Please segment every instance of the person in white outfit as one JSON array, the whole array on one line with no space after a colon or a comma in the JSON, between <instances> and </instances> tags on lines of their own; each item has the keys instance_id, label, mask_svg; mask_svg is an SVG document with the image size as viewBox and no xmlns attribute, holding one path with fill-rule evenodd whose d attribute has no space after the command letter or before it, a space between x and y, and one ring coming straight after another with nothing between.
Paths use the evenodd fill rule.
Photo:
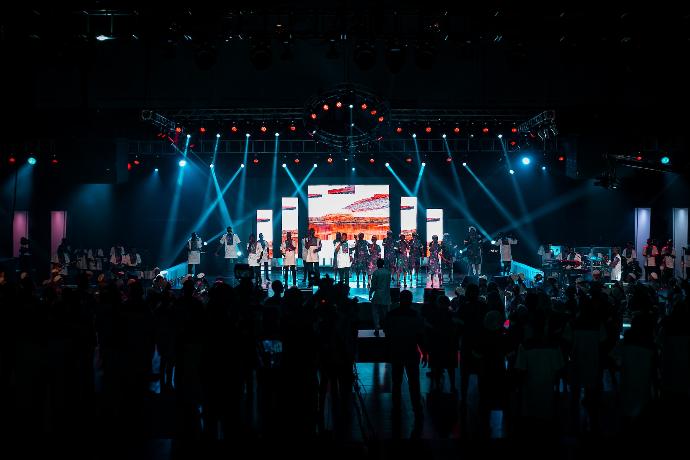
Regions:
<instances>
[{"instance_id":1,"label":"person in white outfit","mask_svg":"<svg viewBox=\"0 0 690 460\"><path fill-rule=\"evenodd\" d=\"M350 269L352 261L349 248L349 244L346 233L342 233L341 239L335 248L336 257L339 276L340 283L348 285L350 276Z\"/></svg>"},{"instance_id":2,"label":"person in white outfit","mask_svg":"<svg viewBox=\"0 0 690 460\"><path fill-rule=\"evenodd\" d=\"M264 278L267 283L270 282L269 271L271 253L271 243L264 239L263 233L259 233L258 242L263 248L262 256L260 262L260 263L264 270Z\"/></svg>"},{"instance_id":3,"label":"person in white outfit","mask_svg":"<svg viewBox=\"0 0 690 460\"><path fill-rule=\"evenodd\" d=\"M319 269L319 255L322 248L322 244L320 239L315 236L315 229L309 229L309 235L306 243L307 253L306 262L309 275L309 287L312 287L314 279L318 280L320 276Z\"/></svg>"},{"instance_id":4,"label":"person in white outfit","mask_svg":"<svg viewBox=\"0 0 690 460\"><path fill-rule=\"evenodd\" d=\"M237 234L234 233L232 227L228 226L226 230L226 234L223 235L220 240L220 244L224 250L224 258L228 263L229 275L232 280L234 280L234 268L238 255L237 246L241 241Z\"/></svg>"},{"instance_id":5,"label":"person in white outfit","mask_svg":"<svg viewBox=\"0 0 690 460\"><path fill-rule=\"evenodd\" d=\"M263 249L262 245L257 242L254 234L250 234L248 241L247 247L248 261L248 265L252 268L257 286L261 286L261 279L260 262L263 256Z\"/></svg>"},{"instance_id":6,"label":"person in white outfit","mask_svg":"<svg viewBox=\"0 0 690 460\"><path fill-rule=\"evenodd\" d=\"M499 246L499 250L502 264L502 275L506 275L510 274L511 270L512 260L512 245L517 244L517 239L510 237L499 235L497 239L493 241L493 244Z\"/></svg>"},{"instance_id":7,"label":"person in white outfit","mask_svg":"<svg viewBox=\"0 0 690 460\"><path fill-rule=\"evenodd\" d=\"M612 257L609 265L611 272L611 281L621 281L622 275L622 259L620 255L620 250L618 247L614 247L612 251L613 251Z\"/></svg>"},{"instance_id":8,"label":"person in white outfit","mask_svg":"<svg viewBox=\"0 0 690 460\"><path fill-rule=\"evenodd\" d=\"M288 287L288 276L290 272L292 275L293 286L296 286L296 254L297 250L295 242L293 241L291 232L286 232L286 239L281 243L280 250L283 257L284 285Z\"/></svg>"},{"instance_id":9,"label":"person in white outfit","mask_svg":"<svg viewBox=\"0 0 690 460\"><path fill-rule=\"evenodd\" d=\"M200 264L201 254L201 250L203 246L202 239L195 233L197 232L192 232L191 236L187 243L188 265L188 274L194 274L196 266Z\"/></svg>"}]
</instances>

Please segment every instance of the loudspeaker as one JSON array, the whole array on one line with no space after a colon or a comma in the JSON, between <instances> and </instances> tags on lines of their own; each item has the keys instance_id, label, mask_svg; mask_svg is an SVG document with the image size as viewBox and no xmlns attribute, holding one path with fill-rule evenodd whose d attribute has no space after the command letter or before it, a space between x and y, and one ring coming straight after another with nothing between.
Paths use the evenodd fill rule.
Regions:
<instances>
[{"instance_id":1,"label":"loudspeaker","mask_svg":"<svg viewBox=\"0 0 690 460\"><path fill-rule=\"evenodd\" d=\"M443 289L437 288L425 288L424 291L424 303L435 303L437 297L443 295L445 295L445 291Z\"/></svg>"},{"instance_id":2,"label":"loudspeaker","mask_svg":"<svg viewBox=\"0 0 690 460\"><path fill-rule=\"evenodd\" d=\"M391 287L390 289L391 304L399 303L400 299L400 288L398 287Z\"/></svg>"}]
</instances>

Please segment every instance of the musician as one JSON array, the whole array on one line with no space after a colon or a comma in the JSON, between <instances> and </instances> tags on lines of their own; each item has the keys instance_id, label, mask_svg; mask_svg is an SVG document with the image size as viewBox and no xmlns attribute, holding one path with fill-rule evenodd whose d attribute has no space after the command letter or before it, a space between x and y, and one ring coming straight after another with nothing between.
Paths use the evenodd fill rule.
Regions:
<instances>
[{"instance_id":1,"label":"musician","mask_svg":"<svg viewBox=\"0 0 690 460\"><path fill-rule=\"evenodd\" d=\"M432 235L432 241L429 245L428 281L429 287L433 287L434 276L438 276L439 283L438 287L442 286L443 279L441 271L441 260L440 260L442 249L439 243L438 239L438 235Z\"/></svg>"},{"instance_id":2,"label":"musician","mask_svg":"<svg viewBox=\"0 0 690 460\"><path fill-rule=\"evenodd\" d=\"M141 267L142 261L141 256L138 252L136 248L131 248L129 252L126 253L123 257L123 264L130 269L137 269Z\"/></svg>"},{"instance_id":3,"label":"musician","mask_svg":"<svg viewBox=\"0 0 690 460\"><path fill-rule=\"evenodd\" d=\"M381 258L381 247L377 242L377 235L372 235L371 239L371 243L366 243L366 250L364 251L366 260L365 266L367 281L366 287L369 288L371 285L371 281L373 273L378 269L377 265L377 261ZM364 235L361 234L363 240Z\"/></svg>"},{"instance_id":4,"label":"musician","mask_svg":"<svg viewBox=\"0 0 690 460\"><path fill-rule=\"evenodd\" d=\"M494 245L499 246L499 250L501 259L502 267L502 275L506 275L510 274L511 270L512 260L512 246L518 243L517 239L499 234L496 240L492 241Z\"/></svg>"},{"instance_id":5,"label":"musician","mask_svg":"<svg viewBox=\"0 0 690 460\"><path fill-rule=\"evenodd\" d=\"M627 278L627 275L633 271L633 267L637 260L636 251L634 247L633 242L628 241L625 248L623 250L621 255L622 261L622 277L623 279Z\"/></svg>"},{"instance_id":6,"label":"musician","mask_svg":"<svg viewBox=\"0 0 690 460\"><path fill-rule=\"evenodd\" d=\"M337 254L335 251L336 246L338 246L341 241L342 236L341 232L336 232L336 235L333 243L334 249L334 253L332 262L333 272L333 277L335 282L337 283L338 281L338 265Z\"/></svg>"},{"instance_id":7,"label":"musician","mask_svg":"<svg viewBox=\"0 0 690 460\"><path fill-rule=\"evenodd\" d=\"M395 273L396 256L395 245L395 241L392 231L387 231L387 234L382 243L385 266L392 272L390 273Z\"/></svg>"},{"instance_id":8,"label":"musician","mask_svg":"<svg viewBox=\"0 0 690 460\"><path fill-rule=\"evenodd\" d=\"M308 249L307 244L309 239L308 235L301 239L302 247L302 251L301 255L303 263L303 278L302 280L303 284L306 284L308 272L307 267L307 261Z\"/></svg>"},{"instance_id":9,"label":"musician","mask_svg":"<svg viewBox=\"0 0 690 460\"><path fill-rule=\"evenodd\" d=\"M581 266L582 262L582 258L581 254L577 253L573 247L568 247L563 258L563 260L567 261L572 262L571 266L577 267Z\"/></svg>"},{"instance_id":10,"label":"musician","mask_svg":"<svg viewBox=\"0 0 690 460\"><path fill-rule=\"evenodd\" d=\"M609 267L611 271L611 281L621 281L622 275L622 259L620 255L620 248L614 247L612 250L613 255L609 264Z\"/></svg>"},{"instance_id":11,"label":"musician","mask_svg":"<svg viewBox=\"0 0 690 460\"><path fill-rule=\"evenodd\" d=\"M229 274L230 278L234 280L234 267L237 261L237 246L241 241L237 234L234 234L232 227L228 226L226 229L226 233L222 236L219 243L224 248L224 258L228 263Z\"/></svg>"},{"instance_id":12,"label":"musician","mask_svg":"<svg viewBox=\"0 0 690 460\"><path fill-rule=\"evenodd\" d=\"M551 248L551 243L545 243L540 246L537 253L541 258L542 266L549 264L555 259L554 251Z\"/></svg>"},{"instance_id":13,"label":"musician","mask_svg":"<svg viewBox=\"0 0 690 460\"><path fill-rule=\"evenodd\" d=\"M254 275L255 282L257 286L261 286L261 269L260 262L262 258L263 254L263 247L258 243L254 234L250 234L247 245L248 265L252 268Z\"/></svg>"},{"instance_id":14,"label":"musician","mask_svg":"<svg viewBox=\"0 0 690 460\"><path fill-rule=\"evenodd\" d=\"M662 274L662 282L666 285L675 274L675 264L676 252L673 246L673 241L669 239L666 244L661 251L662 258L661 262Z\"/></svg>"},{"instance_id":15,"label":"musician","mask_svg":"<svg viewBox=\"0 0 690 460\"><path fill-rule=\"evenodd\" d=\"M657 257L659 256L659 252L657 247L654 242L651 238L647 240L647 244L643 248L643 252L645 271L645 277L646 281L649 281L650 275L652 273L657 273L659 276L659 271L657 265Z\"/></svg>"},{"instance_id":16,"label":"musician","mask_svg":"<svg viewBox=\"0 0 690 460\"><path fill-rule=\"evenodd\" d=\"M71 248L67 239L63 238L60 245L57 247L56 254L54 258L54 262L59 266L60 272L61 274L66 275L68 274L68 267L73 261L73 256Z\"/></svg>"},{"instance_id":17,"label":"musician","mask_svg":"<svg viewBox=\"0 0 690 460\"><path fill-rule=\"evenodd\" d=\"M122 270L123 264L123 259L125 252L124 248L122 244L118 243L110 249L110 260L109 258L110 268L111 272L116 273Z\"/></svg>"},{"instance_id":18,"label":"musician","mask_svg":"<svg viewBox=\"0 0 690 460\"><path fill-rule=\"evenodd\" d=\"M307 251L306 264L307 262L307 268L309 275L309 287L313 287L313 282L314 278L318 280L320 278L319 265L319 254L322 248L322 244L320 239L315 236L315 229L311 228L309 231L309 235L306 243Z\"/></svg>"},{"instance_id":19,"label":"musician","mask_svg":"<svg viewBox=\"0 0 690 460\"><path fill-rule=\"evenodd\" d=\"M339 282L348 285L350 276L350 268L352 264L352 259L350 254L349 245L346 233L343 233L339 242L335 249L336 258L335 256L334 258L337 263L337 267L339 276Z\"/></svg>"},{"instance_id":20,"label":"musician","mask_svg":"<svg viewBox=\"0 0 690 460\"><path fill-rule=\"evenodd\" d=\"M260 262L263 267L264 271L264 278L267 283L270 282L269 274L270 252L270 246L264 238L263 234L261 233L259 234L258 243L263 247L262 257Z\"/></svg>"},{"instance_id":21,"label":"musician","mask_svg":"<svg viewBox=\"0 0 690 460\"><path fill-rule=\"evenodd\" d=\"M409 245L404 234L401 233L399 239L394 247L396 258L395 262L394 281L395 285L399 287L400 285L400 275L402 274L405 289L407 286L407 275L409 263Z\"/></svg>"},{"instance_id":22,"label":"musician","mask_svg":"<svg viewBox=\"0 0 690 460\"><path fill-rule=\"evenodd\" d=\"M415 287L418 283L419 270L422 263L420 261L424 254L425 247L423 242L416 231L413 231L411 240L409 243L409 261L410 283L412 286L412 275L414 272L415 278Z\"/></svg>"},{"instance_id":23,"label":"musician","mask_svg":"<svg viewBox=\"0 0 690 460\"><path fill-rule=\"evenodd\" d=\"M465 251L470 265L469 273L475 275L481 275L482 254L481 247L482 237L473 225L468 228L468 234L464 242L466 249Z\"/></svg>"},{"instance_id":24,"label":"musician","mask_svg":"<svg viewBox=\"0 0 690 460\"><path fill-rule=\"evenodd\" d=\"M187 243L188 270L188 274L194 275L195 270L196 266L200 264L201 255L201 251L203 247L203 242L201 238L195 233L197 232L192 232L190 238Z\"/></svg>"},{"instance_id":25,"label":"musician","mask_svg":"<svg viewBox=\"0 0 690 460\"><path fill-rule=\"evenodd\" d=\"M280 250L283 257L284 285L288 287L288 276L290 271L292 275L293 286L296 286L296 246L293 241L291 232L286 232L286 239L281 243Z\"/></svg>"}]
</instances>

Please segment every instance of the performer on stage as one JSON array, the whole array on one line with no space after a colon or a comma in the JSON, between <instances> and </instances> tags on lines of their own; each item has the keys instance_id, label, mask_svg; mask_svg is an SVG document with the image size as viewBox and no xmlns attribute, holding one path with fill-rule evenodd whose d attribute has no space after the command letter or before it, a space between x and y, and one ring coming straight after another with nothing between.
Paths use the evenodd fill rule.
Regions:
<instances>
[{"instance_id":1,"label":"performer on stage","mask_svg":"<svg viewBox=\"0 0 690 460\"><path fill-rule=\"evenodd\" d=\"M354 261L353 265L356 275L356 285L359 289L359 283L360 273L362 276L362 283L364 285L369 283L369 274L367 269L370 259L370 248L366 241L363 233L359 233L353 249L354 253ZM375 242L375 236L371 238Z\"/></svg>"},{"instance_id":2,"label":"performer on stage","mask_svg":"<svg viewBox=\"0 0 690 460\"><path fill-rule=\"evenodd\" d=\"M303 263L303 276L302 283L306 285L308 274L307 260L308 250L308 243L309 237L308 235L301 239L302 245L302 251L301 255Z\"/></svg>"},{"instance_id":3,"label":"performer on stage","mask_svg":"<svg viewBox=\"0 0 690 460\"><path fill-rule=\"evenodd\" d=\"M501 273L503 275L509 275L511 271L512 259L512 246L518 243L517 239L499 234L494 242L495 245L499 246L499 250L501 259L502 266Z\"/></svg>"},{"instance_id":4,"label":"performer on stage","mask_svg":"<svg viewBox=\"0 0 690 460\"><path fill-rule=\"evenodd\" d=\"M401 234L395 248L395 255L396 253L394 281L396 286L400 287L400 276L402 273L404 286L407 289L407 274L409 270L409 245L404 234Z\"/></svg>"},{"instance_id":5,"label":"performer on stage","mask_svg":"<svg viewBox=\"0 0 690 460\"><path fill-rule=\"evenodd\" d=\"M412 287L412 275L414 272L415 280L415 287L418 285L419 281L418 277L421 264L421 259L425 253L425 245L415 230L412 234L412 238L409 244L409 262L410 284Z\"/></svg>"},{"instance_id":6,"label":"performer on stage","mask_svg":"<svg viewBox=\"0 0 690 460\"><path fill-rule=\"evenodd\" d=\"M652 239L648 239L646 244L643 249L643 255L645 262L645 277L646 281L649 281L650 275L652 273L657 273L657 277L659 276L659 272L657 264L657 257L659 256L659 252L657 247Z\"/></svg>"},{"instance_id":7,"label":"performer on stage","mask_svg":"<svg viewBox=\"0 0 690 460\"><path fill-rule=\"evenodd\" d=\"M335 251L337 263L339 278L339 282L343 284L349 285L350 271L350 267L352 264L352 259L350 254L349 245L347 238L347 233L342 233L340 243L336 246Z\"/></svg>"},{"instance_id":8,"label":"performer on stage","mask_svg":"<svg viewBox=\"0 0 690 460\"><path fill-rule=\"evenodd\" d=\"M448 272L449 276L449 282L452 282L454 278L454 274L453 267L455 251L457 250L457 245L455 245L449 233L443 233L443 239L441 243L442 249L442 269L441 273L443 278L445 272Z\"/></svg>"},{"instance_id":9,"label":"performer on stage","mask_svg":"<svg viewBox=\"0 0 690 460\"><path fill-rule=\"evenodd\" d=\"M123 259L125 252L123 245L118 243L110 249L110 257L109 261L111 273L117 273L122 271L123 265Z\"/></svg>"},{"instance_id":10,"label":"performer on stage","mask_svg":"<svg viewBox=\"0 0 690 460\"><path fill-rule=\"evenodd\" d=\"M620 255L620 248L614 247L612 250L612 258L609 265L611 272L611 281L621 281L622 273L622 259Z\"/></svg>"},{"instance_id":11,"label":"performer on stage","mask_svg":"<svg viewBox=\"0 0 690 460\"><path fill-rule=\"evenodd\" d=\"M551 243L543 243L539 248L537 253L541 258L542 263L542 267L545 265L550 264L555 258L554 252L551 248Z\"/></svg>"},{"instance_id":12,"label":"performer on stage","mask_svg":"<svg viewBox=\"0 0 690 460\"><path fill-rule=\"evenodd\" d=\"M32 256L30 246L30 240L22 236L20 240L19 257L19 268L20 272L30 273L32 269Z\"/></svg>"},{"instance_id":13,"label":"performer on stage","mask_svg":"<svg viewBox=\"0 0 690 460\"><path fill-rule=\"evenodd\" d=\"M382 243L383 247L383 251L385 266L392 272L390 273L395 273L396 267L395 268L396 260L396 249L395 251L396 242L393 236L393 232L388 230L387 234Z\"/></svg>"},{"instance_id":14,"label":"performer on stage","mask_svg":"<svg viewBox=\"0 0 690 460\"><path fill-rule=\"evenodd\" d=\"M261 269L260 262L262 258L263 254L263 249L262 245L258 243L254 234L250 234L247 245L248 265L252 268L254 275L254 279L257 286L261 287Z\"/></svg>"},{"instance_id":15,"label":"performer on stage","mask_svg":"<svg viewBox=\"0 0 690 460\"><path fill-rule=\"evenodd\" d=\"M263 266L264 272L264 278L266 283L270 283L269 271L270 257L270 248L267 241L264 238L263 233L259 233L258 244L262 245L262 257L260 261L261 266Z\"/></svg>"},{"instance_id":16,"label":"performer on stage","mask_svg":"<svg viewBox=\"0 0 690 460\"><path fill-rule=\"evenodd\" d=\"M434 287L434 277L437 276L439 282L438 287L443 286L443 281L441 271L441 256L442 248L438 241L438 235L432 235L432 241L429 245L428 279L427 283L429 287Z\"/></svg>"},{"instance_id":17,"label":"performer on stage","mask_svg":"<svg viewBox=\"0 0 690 460\"><path fill-rule=\"evenodd\" d=\"M481 244L483 240L481 235L479 234L474 226L470 226L468 230L468 234L464 242L466 247L465 251L468 259L469 267L469 274L476 275L480 275L481 273L482 255Z\"/></svg>"},{"instance_id":18,"label":"performer on stage","mask_svg":"<svg viewBox=\"0 0 690 460\"><path fill-rule=\"evenodd\" d=\"M292 275L292 279L293 283L292 286L296 286L296 247L293 241L291 232L286 232L286 239L281 243L280 250L283 257L284 285L288 287L288 277L289 271Z\"/></svg>"},{"instance_id":19,"label":"performer on stage","mask_svg":"<svg viewBox=\"0 0 690 460\"><path fill-rule=\"evenodd\" d=\"M332 261L333 275L334 282L338 283L338 262L337 253L335 249L339 244L341 242L341 238L342 238L341 232L336 232L336 235L333 243L334 249L334 253Z\"/></svg>"},{"instance_id":20,"label":"performer on stage","mask_svg":"<svg viewBox=\"0 0 690 460\"><path fill-rule=\"evenodd\" d=\"M188 263L188 274L194 274L196 265L200 264L201 255L201 251L203 247L203 243L201 238L195 233L197 232L192 232L191 236L187 243Z\"/></svg>"},{"instance_id":21,"label":"performer on stage","mask_svg":"<svg viewBox=\"0 0 690 460\"><path fill-rule=\"evenodd\" d=\"M672 240L669 239L666 244L661 251L662 258L661 262L662 274L662 281L664 285L667 285L671 278L673 278L675 274L675 263L676 253Z\"/></svg>"},{"instance_id":22,"label":"performer on stage","mask_svg":"<svg viewBox=\"0 0 690 460\"><path fill-rule=\"evenodd\" d=\"M308 251L306 259L309 276L309 287L313 287L313 282L315 278L318 282L320 278L319 265L319 255L322 248L322 244L320 239L315 236L315 229L311 228L309 231L309 235L306 246Z\"/></svg>"},{"instance_id":23,"label":"performer on stage","mask_svg":"<svg viewBox=\"0 0 690 460\"><path fill-rule=\"evenodd\" d=\"M371 283L371 279L373 274L377 269L377 262L381 257L381 247L377 243L377 235L372 235L371 239L371 243L367 245L368 252L367 261L366 273L367 277L367 282L366 286L369 288ZM362 236L363 239L363 233Z\"/></svg>"},{"instance_id":24,"label":"performer on stage","mask_svg":"<svg viewBox=\"0 0 690 460\"><path fill-rule=\"evenodd\" d=\"M128 272L136 272L138 278L142 278L142 274L140 271L142 262L141 255L138 253L136 248L131 248L129 252L124 256L123 260L123 264Z\"/></svg>"},{"instance_id":25,"label":"performer on stage","mask_svg":"<svg viewBox=\"0 0 690 460\"><path fill-rule=\"evenodd\" d=\"M633 272L635 263L637 263L636 251L634 247L633 242L630 241L626 243L626 246L623 250L621 255L622 259L622 278L627 280L627 275Z\"/></svg>"},{"instance_id":26,"label":"performer on stage","mask_svg":"<svg viewBox=\"0 0 690 460\"><path fill-rule=\"evenodd\" d=\"M228 262L229 276L231 280L234 280L234 269L237 258L237 246L241 241L237 234L234 234L232 227L229 225L226 229L226 234L223 235L220 240L220 244L223 248L224 255L224 259Z\"/></svg>"}]
</instances>

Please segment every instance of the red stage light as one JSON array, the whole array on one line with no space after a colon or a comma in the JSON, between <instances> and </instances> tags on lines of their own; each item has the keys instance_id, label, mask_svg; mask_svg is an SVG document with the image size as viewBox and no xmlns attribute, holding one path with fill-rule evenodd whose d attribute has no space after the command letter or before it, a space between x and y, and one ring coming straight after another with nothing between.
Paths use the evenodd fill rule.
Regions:
<instances>
[{"instance_id":1,"label":"red stage light","mask_svg":"<svg viewBox=\"0 0 690 460\"><path fill-rule=\"evenodd\" d=\"M374 109L370 111L370 114L373 115L371 116L376 115L377 111Z\"/></svg>"},{"instance_id":2,"label":"red stage light","mask_svg":"<svg viewBox=\"0 0 690 460\"><path fill-rule=\"evenodd\" d=\"M384 121L384 117L382 116L381 115L378 119L379 122L383 122Z\"/></svg>"},{"instance_id":3,"label":"red stage light","mask_svg":"<svg viewBox=\"0 0 690 460\"><path fill-rule=\"evenodd\" d=\"M562 155L558 157L558 161L565 161L565 157Z\"/></svg>"},{"instance_id":4,"label":"red stage light","mask_svg":"<svg viewBox=\"0 0 690 460\"><path fill-rule=\"evenodd\" d=\"M181 127L176 127L175 130L176 133L181 133L182 129Z\"/></svg>"},{"instance_id":5,"label":"red stage light","mask_svg":"<svg viewBox=\"0 0 690 460\"><path fill-rule=\"evenodd\" d=\"M511 147L515 147L517 144L517 142L513 140L512 139L509 143L509 144Z\"/></svg>"},{"instance_id":6,"label":"red stage light","mask_svg":"<svg viewBox=\"0 0 690 460\"><path fill-rule=\"evenodd\" d=\"M402 133L403 130L402 127L397 127L396 129L396 133Z\"/></svg>"},{"instance_id":7,"label":"red stage light","mask_svg":"<svg viewBox=\"0 0 690 460\"><path fill-rule=\"evenodd\" d=\"M429 126L428 125L425 129L426 134L427 133L430 133L432 130L433 129Z\"/></svg>"},{"instance_id":8,"label":"red stage light","mask_svg":"<svg viewBox=\"0 0 690 460\"><path fill-rule=\"evenodd\" d=\"M52 165L53 163L54 165L59 163L58 159L54 158L51 161Z\"/></svg>"},{"instance_id":9,"label":"red stage light","mask_svg":"<svg viewBox=\"0 0 690 460\"><path fill-rule=\"evenodd\" d=\"M460 129L459 127L455 127L453 130L456 134L460 133Z\"/></svg>"},{"instance_id":10,"label":"red stage light","mask_svg":"<svg viewBox=\"0 0 690 460\"><path fill-rule=\"evenodd\" d=\"M267 131L267 127L265 126L261 126L260 129L262 133L265 133Z\"/></svg>"},{"instance_id":11,"label":"red stage light","mask_svg":"<svg viewBox=\"0 0 690 460\"><path fill-rule=\"evenodd\" d=\"M518 129L516 127L512 127L511 129L511 133L517 133L518 131Z\"/></svg>"},{"instance_id":12,"label":"red stage light","mask_svg":"<svg viewBox=\"0 0 690 460\"><path fill-rule=\"evenodd\" d=\"M446 160L447 163L451 163L452 162L452 158L451 157L447 157Z\"/></svg>"},{"instance_id":13,"label":"red stage light","mask_svg":"<svg viewBox=\"0 0 690 460\"><path fill-rule=\"evenodd\" d=\"M254 164L259 164L259 160L258 158L254 158L253 161Z\"/></svg>"},{"instance_id":14,"label":"red stage light","mask_svg":"<svg viewBox=\"0 0 690 460\"><path fill-rule=\"evenodd\" d=\"M138 166L139 164L140 166L140 161L137 159L136 158L133 162L133 164Z\"/></svg>"},{"instance_id":15,"label":"red stage light","mask_svg":"<svg viewBox=\"0 0 690 460\"><path fill-rule=\"evenodd\" d=\"M332 157L328 157L327 160L327 161L329 164L333 163L333 159Z\"/></svg>"},{"instance_id":16,"label":"red stage light","mask_svg":"<svg viewBox=\"0 0 690 460\"><path fill-rule=\"evenodd\" d=\"M412 161L412 157L406 157L405 161L408 163L412 163L413 159Z\"/></svg>"},{"instance_id":17,"label":"red stage light","mask_svg":"<svg viewBox=\"0 0 690 460\"><path fill-rule=\"evenodd\" d=\"M199 130L201 134L202 132L202 134L206 132L206 128L204 127L200 127Z\"/></svg>"},{"instance_id":18,"label":"red stage light","mask_svg":"<svg viewBox=\"0 0 690 460\"><path fill-rule=\"evenodd\" d=\"M367 109L367 105L368 104L365 103L361 104L361 108L362 110L366 110Z\"/></svg>"},{"instance_id":19,"label":"red stage light","mask_svg":"<svg viewBox=\"0 0 690 460\"><path fill-rule=\"evenodd\" d=\"M375 159L374 158L370 158L369 160L370 164L374 164L375 163Z\"/></svg>"},{"instance_id":20,"label":"red stage light","mask_svg":"<svg viewBox=\"0 0 690 460\"><path fill-rule=\"evenodd\" d=\"M638 161L642 161L643 159L643 157L639 155L634 158Z\"/></svg>"},{"instance_id":21,"label":"red stage light","mask_svg":"<svg viewBox=\"0 0 690 460\"><path fill-rule=\"evenodd\" d=\"M312 119L316 119L317 117L316 113L312 113L311 116Z\"/></svg>"},{"instance_id":22,"label":"red stage light","mask_svg":"<svg viewBox=\"0 0 690 460\"><path fill-rule=\"evenodd\" d=\"M290 131L294 131L292 132L296 131L296 127L295 125L291 125L290 127Z\"/></svg>"},{"instance_id":23,"label":"red stage light","mask_svg":"<svg viewBox=\"0 0 690 460\"><path fill-rule=\"evenodd\" d=\"M482 132L485 134L489 133L489 129L488 127L484 127L483 129L482 127Z\"/></svg>"},{"instance_id":24,"label":"red stage light","mask_svg":"<svg viewBox=\"0 0 690 460\"><path fill-rule=\"evenodd\" d=\"M234 133L236 133L238 130L237 126L232 125L234 126L231 127L231 131Z\"/></svg>"},{"instance_id":25,"label":"red stage light","mask_svg":"<svg viewBox=\"0 0 690 460\"><path fill-rule=\"evenodd\" d=\"M299 164L300 163L300 159L299 158L295 158L294 161L295 164Z\"/></svg>"},{"instance_id":26,"label":"red stage light","mask_svg":"<svg viewBox=\"0 0 690 460\"><path fill-rule=\"evenodd\" d=\"M127 165L127 170L130 171L131 171L132 167L132 165L133 164L129 163Z\"/></svg>"},{"instance_id":27,"label":"red stage light","mask_svg":"<svg viewBox=\"0 0 690 460\"><path fill-rule=\"evenodd\" d=\"M12 156L8 159L9 164L15 164L16 162L16 158Z\"/></svg>"},{"instance_id":28,"label":"red stage light","mask_svg":"<svg viewBox=\"0 0 690 460\"><path fill-rule=\"evenodd\" d=\"M323 110L326 111L330 110L329 109L329 108L328 104L324 104L323 106Z\"/></svg>"},{"instance_id":29,"label":"red stage light","mask_svg":"<svg viewBox=\"0 0 690 460\"><path fill-rule=\"evenodd\" d=\"M342 107L342 103L339 101L337 101L335 105L336 105L336 108L340 108Z\"/></svg>"}]
</instances>

